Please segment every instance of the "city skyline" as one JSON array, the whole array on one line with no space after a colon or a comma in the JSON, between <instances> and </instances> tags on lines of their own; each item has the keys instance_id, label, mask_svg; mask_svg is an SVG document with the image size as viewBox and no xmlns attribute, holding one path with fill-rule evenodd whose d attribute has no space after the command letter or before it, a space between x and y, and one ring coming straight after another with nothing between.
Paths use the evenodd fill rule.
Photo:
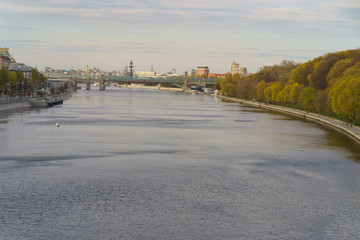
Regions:
<instances>
[{"instance_id":1,"label":"city skyline","mask_svg":"<svg viewBox=\"0 0 360 240\"><path fill-rule=\"evenodd\" d=\"M136 70L149 70L152 64L157 72L167 72L176 67L179 73L201 66L208 66L211 72L229 72L233 59L250 72L256 72L261 66L278 64L283 60L292 60L296 62L304 62L329 52L359 48L360 26L360 2L354 0L310 1L306 0L288 1L279 0L273 1L256 0L252 1L215 0L209 1L188 1L174 2L159 0L117 1L79 0L46 1L41 0L0 0L0 33L0 47L9 47L11 53L17 61L42 69L46 66L57 68L84 68L87 64L108 71L122 71L133 58Z\"/></svg>"}]
</instances>

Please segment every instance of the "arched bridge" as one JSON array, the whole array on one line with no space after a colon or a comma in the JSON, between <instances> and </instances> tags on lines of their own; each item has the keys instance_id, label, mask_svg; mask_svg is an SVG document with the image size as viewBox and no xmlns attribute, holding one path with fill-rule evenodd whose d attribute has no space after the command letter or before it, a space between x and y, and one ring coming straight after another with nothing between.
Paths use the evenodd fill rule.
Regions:
<instances>
[{"instance_id":1,"label":"arched bridge","mask_svg":"<svg viewBox=\"0 0 360 240\"><path fill-rule=\"evenodd\" d=\"M60 75L56 74L54 75L49 75L48 77L49 81L69 81L75 86L77 86L77 83L86 83L86 89L90 91L90 83L99 83L99 90L105 90L105 85L109 83L128 84L142 84L147 86L151 86L160 85L166 87L173 87L182 88L184 91L193 86L213 88L215 84L215 79L201 78L171 77L165 77L167 78L159 77L139 77L117 76L106 76L102 75L98 77L91 76L75 75Z\"/></svg>"}]
</instances>

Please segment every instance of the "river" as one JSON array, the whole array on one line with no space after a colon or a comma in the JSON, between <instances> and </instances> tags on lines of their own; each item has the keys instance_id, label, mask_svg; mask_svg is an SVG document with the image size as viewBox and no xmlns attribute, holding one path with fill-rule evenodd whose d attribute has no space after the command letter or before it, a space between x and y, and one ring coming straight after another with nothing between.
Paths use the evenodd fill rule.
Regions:
<instances>
[{"instance_id":1,"label":"river","mask_svg":"<svg viewBox=\"0 0 360 240\"><path fill-rule=\"evenodd\" d=\"M213 97L172 92L115 88L105 90L79 91L62 105L46 109L30 109L18 112L0 115L0 239L214 239L360 239L360 148L353 140L339 132L312 122L235 103L223 102Z\"/></svg>"}]
</instances>

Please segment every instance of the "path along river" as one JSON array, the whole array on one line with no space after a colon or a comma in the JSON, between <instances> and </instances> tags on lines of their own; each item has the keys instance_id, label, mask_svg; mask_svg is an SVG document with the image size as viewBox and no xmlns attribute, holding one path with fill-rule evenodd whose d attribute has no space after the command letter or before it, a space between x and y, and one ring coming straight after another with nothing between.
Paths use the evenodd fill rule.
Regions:
<instances>
[{"instance_id":1,"label":"path along river","mask_svg":"<svg viewBox=\"0 0 360 240\"><path fill-rule=\"evenodd\" d=\"M0 239L275 239L360 239L360 147L354 140L334 130L312 122L235 103L223 102L213 97L171 92L117 88L109 88L103 92L95 90L78 92L61 106L39 110L31 109L13 113L1 113L0 120ZM57 121L61 127L55 127Z\"/></svg>"}]
</instances>

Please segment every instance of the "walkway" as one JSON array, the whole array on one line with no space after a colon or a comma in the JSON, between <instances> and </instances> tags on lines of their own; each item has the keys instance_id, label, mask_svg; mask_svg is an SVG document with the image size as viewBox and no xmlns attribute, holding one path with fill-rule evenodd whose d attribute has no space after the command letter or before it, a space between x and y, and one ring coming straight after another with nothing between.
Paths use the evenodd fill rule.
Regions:
<instances>
[{"instance_id":1,"label":"walkway","mask_svg":"<svg viewBox=\"0 0 360 240\"><path fill-rule=\"evenodd\" d=\"M306 119L318 122L332 127L342 131L352 137L360 143L360 127L354 126L352 124L339 120L326 116L314 113L304 111L286 107L268 104L263 103L255 102L239 99L226 97L222 96L218 96L218 97L229 101L236 102L259 108L271 110L297 116Z\"/></svg>"}]
</instances>

